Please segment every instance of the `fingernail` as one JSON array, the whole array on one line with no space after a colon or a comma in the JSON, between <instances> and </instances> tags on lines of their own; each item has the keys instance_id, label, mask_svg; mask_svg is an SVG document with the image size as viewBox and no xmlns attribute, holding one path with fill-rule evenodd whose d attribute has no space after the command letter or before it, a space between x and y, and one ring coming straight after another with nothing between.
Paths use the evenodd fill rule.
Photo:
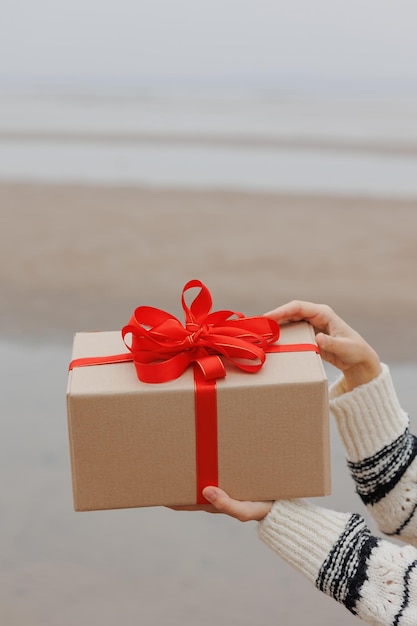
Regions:
<instances>
[{"instance_id":1,"label":"fingernail","mask_svg":"<svg viewBox=\"0 0 417 626\"><path fill-rule=\"evenodd\" d=\"M206 487L203 491L202 493L203 495L206 499L207 500L211 502L215 500L217 495L216 490L210 487Z\"/></svg>"}]
</instances>

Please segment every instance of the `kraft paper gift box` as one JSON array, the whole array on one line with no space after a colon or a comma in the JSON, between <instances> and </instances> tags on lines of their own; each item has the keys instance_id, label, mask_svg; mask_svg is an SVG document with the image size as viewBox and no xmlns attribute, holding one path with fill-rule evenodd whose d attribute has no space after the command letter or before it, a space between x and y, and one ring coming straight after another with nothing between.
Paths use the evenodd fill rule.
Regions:
<instances>
[{"instance_id":1,"label":"kraft paper gift box","mask_svg":"<svg viewBox=\"0 0 417 626\"><path fill-rule=\"evenodd\" d=\"M138 382L132 362L75 368L70 372L68 388L68 411L74 502L76 511L160 505L192 504L196 502L196 444L193 371L190 367L179 379L160 384ZM314 352L289 352L268 355L262 369L255 374L247 374L230 367L225 378L217 381L217 406L218 484L236 499L265 500L294 497L322 496L330 493L330 477L327 381L320 357ZM73 358L120 353L124 348L119 332L76 333ZM282 327L280 343L314 342L314 333L307 323Z\"/></svg>"},{"instance_id":2,"label":"kraft paper gift box","mask_svg":"<svg viewBox=\"0 0 417 626\"><path fill-rule=\"evenodd\" d=\"M327 380L320 356L314 351L297 350L268 354L259 372L247 373L226 362L226 376L215 382L216 425L196 427L194 368L189 367L177 379L155 384L139 381L132 361L74 367L69 374L67 400L74 508L79 511L165 505L188 505L199 501L202 485L197 473L206 471L205 483L216 482L234 498L244 500L272 500L284 498L322 496L330 493L329 427ZM74 338L73 359L114 355L127 352L120 331L77 333ZM278 344L315 344L314 331L307 322L282 326ZM216 476L209 475L214 454ZM198 467L208 462L208 469Z\"/></svg>"}]
</instances>

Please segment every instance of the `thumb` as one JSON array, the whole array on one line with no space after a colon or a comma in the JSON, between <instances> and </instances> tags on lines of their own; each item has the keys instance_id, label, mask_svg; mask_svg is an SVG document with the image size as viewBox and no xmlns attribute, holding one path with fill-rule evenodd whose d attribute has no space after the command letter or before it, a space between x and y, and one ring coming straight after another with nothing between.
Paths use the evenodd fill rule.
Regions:
<instances>
[{"instance_id":1,"label":"thumb","mask_svg":"<svg viewBox=\"0 0 417 626\"><path fill-rule=\"evenodd\" d=\"M220 512L228 515L242 522L251 521L259 521L265 517L269 512L273 502L259 502L239 501L232 498L224 491L218 487L209 486L202 490L203 496Z\"/></svg>"},{"instance_id":2,"label":"thumb","mask_svg":"<svg viewBox=\"0 0 417 626\"><path fill-rule=\"evenodd\" d=\"M340 359L346 348L346 346L342 344L344 343L343 340L327 334L323 333L318 333L316 336L316 341L321 351L330 354L332 354Z\"/></svg>"},{"instance_id":3,"label":"thumb","mask_svg":"<svg viewBox=\"0 0 417 626\"><path fill-rule=\"evenodd\" d=\"M352 342L352 341L344 337L336 337L322 333L318 333L316 336L316 340L320 350L323 359L340 367L352 365L358 359L357 348Z\"/></svg>"}]
</instances>

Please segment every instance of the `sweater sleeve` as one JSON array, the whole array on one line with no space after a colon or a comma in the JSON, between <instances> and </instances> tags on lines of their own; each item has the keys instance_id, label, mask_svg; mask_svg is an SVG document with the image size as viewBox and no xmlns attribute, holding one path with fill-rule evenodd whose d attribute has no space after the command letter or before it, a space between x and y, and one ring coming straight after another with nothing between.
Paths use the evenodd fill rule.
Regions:
<instances>
[{"instance_id":1,"label":"sweater sleeve","mask_svg":"<svg viewBox=\"0 0 417 626\"><path fill-rule=\"evenodd\" d=\"M383 365L382 373L374 380L349 392L345 392L343 376L330 387L330 409L334 416L346 453L349 468L359 495L382 532L388 535L395 535L417 546L417 439L409 432L409 420L398 401L388 367Z\"/></svg>"},{"instance_id":2,"label":"sweater sleeve","mask_svg":"<svg viewBox=\"0 0 417 626\"><path fill-rule=\"evenodd\" d=\"M350 611L364 621L375 626L409 626L417 624L417 550L411 546L397 546L372 535L361 516L334 512L301 500L275 501L271 511L259 525L259 537L280 556L314 583L318 589L340 602Z\"/></svg>"}]
</instances>

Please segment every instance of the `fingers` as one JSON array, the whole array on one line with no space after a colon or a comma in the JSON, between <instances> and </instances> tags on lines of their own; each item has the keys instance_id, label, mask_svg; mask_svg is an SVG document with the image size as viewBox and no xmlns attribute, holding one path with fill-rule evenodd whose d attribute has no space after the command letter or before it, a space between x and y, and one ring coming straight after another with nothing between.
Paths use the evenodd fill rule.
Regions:
<instances>
[{"instance_id":1,"label":"fingers","mask_svg":"<svg viewBox=\"0 0 417 626\"><path fill-rule=\"evenodd\" d=\"M328 306L304 301L294 300L265 314L265 315L281 324L300 321L307 321L314 327L316 334L316 339L322 358L341 370L344 374L346 390L351 390L358 386L369 382L381 373L381 364L378 356L374 349L353 329Z\"/></svg>"},{"instance_id":2,"label":"fingers","mask_svg":"<svg viewBox=\"0 0 417 626\"><path fill-rule=\"evenodd\" d=\"M316 304L309 302L294 300L266 314L266 316L271 318L282 324L304 320L308 322L316 329L316 339L322 358L345 372L359 363L371 361L371 370L375 371L374 365L375 361L374 352L361 336L340 318L328 305Z\"/></svg>"},{"instance_id":3,"label":"fingers","mask_svg":"<svg viewBox=\"0 0 417 626\"><path fill-rule=\"evenodd\" d=\"M205 511L211 513L221 513L226 514L242 522L251 521L260 521L268 514L272 506L273 502L244 502L235 500L228 496L226 492L217 487L206 487L202 493L208 502L205 504L178 506L169 506L170 510L181 511Z\"/></svg>"},{"instance_id":4,"label":"fingers","mask_svg":"<svg viewBox=\"0 0 417 626\"><path fill-rule=\"evenodd\" d=\"M209 504L200 504L196 505L183 505L167 506L166 508L176 511L203 511L211 513L220 513L213 505Z\"/></svg>"},{"instance_id":5,"label":"fingers","mask_svg":"<svg viewBox=\"0 0 417 626\"><path fill-rule=\"evenodd\" d=\"M328 305L317 304L298 300L294 300L265 314L265 316L275 320L279 323L284 324L290 322L303 321L308 321L320 331L326 331L331 322L340 319Z\"/></svg>"},{"instance_id":6,"label":"fingers","mask_svg":"<svg viewBox=\"0 0 417 626\"><path fill-rule=\"evenodd\" d=\"M320 354L323 360L333 365L343 371L347 369L350 365L356 361L359 357L356 353L354 347L351 346L349 341L345 339L332 337L323 333L318 333L316 337L317 344L320 350Z\"/></svg>"},{"instance_id":7,"label":"fingers","mask_svg":"<svg viewBox=\"0 0 417 626\"><path fill-rule=\"evenodd\" d=\"M203 491L203 496L215 507L218 512L226 514L242 522L249 521L260 521L268 514L272 506L272 502L258 502L240 501L232 499L228 494L218 487L206 487Z\"/></svg>"},{"instance_id":8,"label":"fingers","mask_svg":"<svg viewBox=\"0 0 417 626\"><path fill-rule=\"evenodd\" d=\"M359 356L357 348L357 342L352 341L352 338L340 337L336 337L322 333L318 333L316 336L316 340L322 356L325 360L329 360L326 356L332 356L336 359L339 360L347 365L358 360Z\"/></svg>"}]
</instances>

